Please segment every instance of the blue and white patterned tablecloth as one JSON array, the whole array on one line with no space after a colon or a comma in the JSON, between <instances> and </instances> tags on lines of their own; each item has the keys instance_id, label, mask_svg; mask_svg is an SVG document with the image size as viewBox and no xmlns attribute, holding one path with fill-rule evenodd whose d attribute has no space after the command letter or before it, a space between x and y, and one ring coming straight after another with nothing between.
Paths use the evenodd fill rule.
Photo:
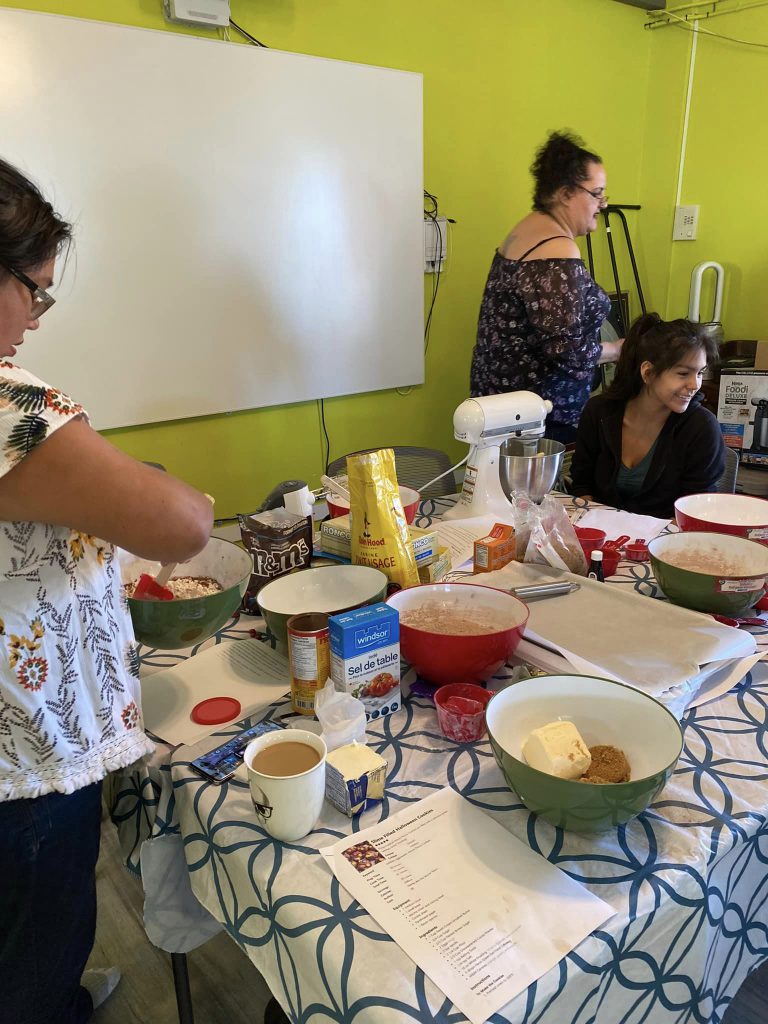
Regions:
<instances>
[{"instance_id":1,"label":"blue and white patterned tablecloth","mask_svg":"<svg viewBox=\"0 0 768 1024\"><path fill-rule=\"evenodd\" d=\"M221 787L209 785L187 767L197 748L179 748L171 758L169 786L168 749L159 749L155 765L121 777L114 813L126 858L135 868L140 844L149 836L181 832L194 894L254 962L292 1020L384 1024L412 1021L456 1024L466 1019L336 881L317 850L448 784L499 820L507 829L613 906L617 914L490 1021L553 1024L608 1024L718 1022L747 973L768 957L768 664L761 662L733 691L718 700L689 711L684 718L685 746L673 777L649 810L626 826L596 838L561 832L531 815L506 786L487 742L462 746L442 738L432 706L419 699L406 699L403 710L369 729L369 741L389 762L387 792L381 807L352 822L326 804L316 831L296 845L275 842L258 827L243 774ZM616 581L652 595L656 592L646 564L621 563ZM164 666L185 655L141 651L143 665ZM240 637L254 625L244 618L208 643ZM758 642L768 646L768 630L759 630ZM266 717L280 715L285 708L275 704ZM422 526L438 509L430 502Z\"/></svg>"}]
</instances>

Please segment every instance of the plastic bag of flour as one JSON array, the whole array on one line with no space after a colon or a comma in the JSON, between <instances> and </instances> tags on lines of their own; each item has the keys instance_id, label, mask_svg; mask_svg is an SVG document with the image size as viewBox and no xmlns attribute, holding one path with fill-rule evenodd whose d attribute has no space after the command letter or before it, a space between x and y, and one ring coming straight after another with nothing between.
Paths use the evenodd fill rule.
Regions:
<instances>
[{"instance_id":1,"label":"plastic bag of flour","mask_svg":"<svg viewBox=\"0 0 768 1024\"><path fill-rule=\"evenodd\" d=\"M546 564L558 569L566 570L578 575L586 576L588 567L584 552L563 506L556 498L547 495L540 505L532 505L529 510L531 529L524 562Z\"/></svg>"}]
</instances>

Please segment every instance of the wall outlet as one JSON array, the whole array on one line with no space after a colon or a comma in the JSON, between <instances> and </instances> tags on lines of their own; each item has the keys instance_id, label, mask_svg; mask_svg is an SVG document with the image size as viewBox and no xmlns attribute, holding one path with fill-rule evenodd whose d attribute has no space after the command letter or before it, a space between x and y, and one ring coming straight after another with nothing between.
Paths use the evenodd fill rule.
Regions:
<instances>
[{"instance_id":1,"label":"wall outlet","mask_svg":"<svg viewBox=\"0 0 768 1024\"><path fill-rule=\"evenodd\" d=\"M191 25L201 25L209 27L228 27L230 16L230 0L163 0L163 8L165 17L169 22Z\"/></svg>"},{"instance_id":2,"label":"wall outlet","mask_svg":"<svg viewBox=\"0 0 768 1024\"><path fill-rule=\"evenodd\" d=\"M673 240L696 240L699 214L699 205L689 205L675 207L675 214L673 232Z\"/></svg>"},{"instance_id":3,"label":"wall outlet","mask_svg":"<svg viewBox=\"0 0 768 1024\"><path fill-rule=\"evenodd\" d=\"M430 218L424 217L424 273L435 273L443 270L447 256L449 221L444 217Z\"/></svg>"}]
</instances>

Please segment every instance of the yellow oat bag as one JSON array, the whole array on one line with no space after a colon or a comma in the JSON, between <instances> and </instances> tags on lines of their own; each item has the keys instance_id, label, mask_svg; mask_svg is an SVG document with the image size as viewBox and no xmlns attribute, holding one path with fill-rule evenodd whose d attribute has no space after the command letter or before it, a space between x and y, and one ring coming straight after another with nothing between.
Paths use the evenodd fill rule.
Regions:
<instances>
[{"instance_id":1,"label":"yellow oat bag","mask_svg":"<svg viewBox=\"0 0 768 1024\"><path fill-rule=\"evenodd\" d=\"M378 451L351 456L347 458L348 483L350 494L351 558L352 563L378 568L400 589L419 584L418 570L399 493L393 449L382 449Z\"/></svg>"}]
</instances>

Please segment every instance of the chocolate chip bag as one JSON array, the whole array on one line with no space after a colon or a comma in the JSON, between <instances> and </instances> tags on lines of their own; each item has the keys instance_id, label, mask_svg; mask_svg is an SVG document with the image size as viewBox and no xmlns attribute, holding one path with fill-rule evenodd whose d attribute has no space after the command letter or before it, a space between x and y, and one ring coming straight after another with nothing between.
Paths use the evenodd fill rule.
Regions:
<instances>
[{"instance_id":1,"label":"chocolate chip bag","mask_svg":"<svg viewBox=\"0 0 768 1024\"><path fill-rule=\"evenodd\" d=\"M237 514L244 548L252 555L253 567L249 583L241 604L242 610L249 614L260 615L257 596L261 588L273 579L290 572L309 567L312 556L312 529L310 520L306 517L287 512L284 507L251 515Z\"/></svg>"},{"instance_id":2,"label":"chocolate chip bag","mask_svg":"<svg viewBox=\"0 0 768 1024\"><path fill-rule=\"evenodd\" d=\"M347 463L350 497L351 559L353 563L370 566L381 570L388 576L394 589L409 587L420 583L413 549L400 497L392 448L348 457Z\"/></svg>"}]
</instances>

